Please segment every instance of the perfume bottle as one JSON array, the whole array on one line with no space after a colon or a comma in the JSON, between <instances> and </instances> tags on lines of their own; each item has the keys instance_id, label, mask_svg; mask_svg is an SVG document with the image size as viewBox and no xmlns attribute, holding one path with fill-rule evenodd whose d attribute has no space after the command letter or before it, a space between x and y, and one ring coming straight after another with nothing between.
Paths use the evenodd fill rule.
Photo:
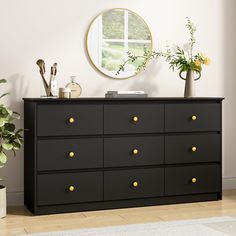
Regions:
<instances>
[{"instance_id":1,"label":"perfume bottle","mask_svg":"<svg viewBox=\"0 0 236 236\"><path fill-rule=\"evenodd\" d=\"M70 79L71 77L71 82L66 85L66 88L70 88L71 90L71 98L78 98L81 94L82 90L80 85L78 84L76 80L76 76L71 76Z\"/></svg>"}]
</instances>

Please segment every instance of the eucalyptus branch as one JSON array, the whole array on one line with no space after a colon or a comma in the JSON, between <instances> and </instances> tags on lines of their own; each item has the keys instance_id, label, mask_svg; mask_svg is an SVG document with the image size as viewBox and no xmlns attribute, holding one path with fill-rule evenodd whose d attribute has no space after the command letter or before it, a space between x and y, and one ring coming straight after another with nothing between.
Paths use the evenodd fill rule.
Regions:
<instances>
[{"instance_id":1,"label":"eucalyptus branch","mask_svg":"<svg viewBox=\"0 0 236 236\"><path fill-rule=\"evenodd\" d=\"M196 42L195 36L196 28L187 16L186 19L187 21L186 26L189 31L190 35L190 60L193 61L193 51L194 45Z\"/></svg>"},{"instance_id":2,"label":"eucalyptus branch","mask_svg":"<svg viewBox=\"0 0 236 236\"><path fill-rule=\"evenodd\" d=\"M144 53L145 54L136 56L137 55L132 55L131 52L127 52L128 57L129 58L122 63L124 64L119 65L119 68L117 72L116 71L116 75L119 75L120 72L125 70L126 63L127 64L131 62L135 62L138 59L144 59L142 63L137 67L137 71L145 70L148 63L150 61L154 59L158 59L159 57L163 57L167 59L168 57L168 53L158 52L154 51L150 51L147 49L145 50L144 48Z\"/></svg>"},{"instance_id":3,"label":"eucalyptus branch","mask_svg":"<svg viewBox=\"0 0 236 236\"><path fill-rule=\"evenodd\" d=\"M170 48L167 43L165 52L159 51L151 51L145 46L144 49L143 55L134 55L130 52L127 53L128 57L119 67L118 71L116 73L117 76L121 71L125 71L126 64L134 62L141 58L142 62L137 66L137 72L142 71L140 70L145 70L147 65L148 65L149 61L160 58L164 58L166 62L170 65L170 69L176 69L180 71L184 71L191 70L201 72L202 68L202 65L207 65L210 63L210 59L202 54L198 53L197 52L194 56L193 52L194 46L196 42L195 36L196 28L189 18L186 16L187 23L186 21L186 26L189 32L190 36L189 41L187 45L189 45L189 49L182 48L178 46L174 49ZM186 57L186 50L188 55Z\"/></svg>"}]
</instances>

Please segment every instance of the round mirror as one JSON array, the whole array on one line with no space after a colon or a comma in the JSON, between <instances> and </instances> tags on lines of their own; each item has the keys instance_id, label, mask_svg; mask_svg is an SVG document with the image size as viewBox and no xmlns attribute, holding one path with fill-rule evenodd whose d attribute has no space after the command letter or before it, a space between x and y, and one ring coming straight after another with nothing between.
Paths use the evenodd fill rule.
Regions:
<instances>
[{"instance_id":1,"label":"round mirror","mask_svg":"<svg viewBox=\"0 0 236 236\"><path fill-rule=\"evenodd\" d=\"M152 50L152 36L149 28L145 21L138 15L130 10L117 8L106 11L97 16L92 22L87 33L87 51L92 64L101 72L105 75L117 79L122 79L131 77L137 74L137 68L142 63L142 59L127 63L123 71L116 75L120 65L124 63L128 58L127 51L137 56L143 55L145 46L148 50Z\"/></svg>"}]
</instances>

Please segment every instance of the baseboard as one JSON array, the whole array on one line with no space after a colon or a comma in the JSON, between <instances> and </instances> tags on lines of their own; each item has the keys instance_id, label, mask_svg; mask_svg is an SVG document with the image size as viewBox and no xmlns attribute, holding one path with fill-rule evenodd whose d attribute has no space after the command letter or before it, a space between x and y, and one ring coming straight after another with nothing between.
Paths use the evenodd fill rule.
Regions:
<instances>
[{"instance_id":1,"label":"baseboard","mask_svg":"<svg viewBox=\"0 0 236 236\"><path fill-rule=\"evenodd\" d=\"M7 192L7 205L9 206L13 206L24 205L24 193L22 192Z\"/></svg>"},{"instance_id":2,"label":"baseboard","mask_svg":"<svg viewBox=\"0 0 236 236\"><path fill-rule=\"evenodd\" d=\"M226 177L224 178L223 179L223 189L227 190L228 189L236 189L236 177Z\"/></svg>"},{"instance_id":3,"label":"baseboard","mask_svg":"<svg viewBox=\"0 0 236 236\"><path fill-rule=\"evenodd\" d=\"M8 192L7 195L7 204L10 206L23 205L24 203L24 193L22 192ZM223 189L227 190L228 189L236 189L236 177L226 177L224 178L223 179Z\"/></svg>"}]
</instances>

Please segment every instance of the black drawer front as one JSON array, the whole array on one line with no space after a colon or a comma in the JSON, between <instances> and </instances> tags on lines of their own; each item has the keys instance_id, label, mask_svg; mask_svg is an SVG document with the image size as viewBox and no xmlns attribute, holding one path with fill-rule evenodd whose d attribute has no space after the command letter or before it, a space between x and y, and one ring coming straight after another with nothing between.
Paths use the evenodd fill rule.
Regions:
<instances>
[{"instance_id":1,"label":"black drawer front","mask_svg":"<svg viewBox=\"0 0 236 236\"><path fill-rule=\"evenodd\" d=\"M164 137L160 136L154 137L133 137L105 138L104 141L104 166L106 167L131 166L148 165L163 164L164 160Z\"/></svg>"},{"instance_id":2,"label":"black drawer front","mask_svg":"<svg viewBox=\"0 0 236 236\"><path fill-rule=\"evenodd\" d=\"M104 171L104 200L112 200L123 199L140 198L151 197L162 196L164 192L164 170L161 168L154 168L150 169L136 169L132 170L110 171ZM139 186L135 186L136 183Z\"/></svg>"},{"instance_id":3,"label":"black drawer front","mask_svg":"<svg viewBox=\"0 0 236 236\"><path fill-rule=\"evenodd\" d=\"M77 135L98 134L102 134L103 130L103 110L102 105L39 105L37 111L38 112L37 117L38 122L37 131L39 136L46 136L69 135Z\"/></svg>"},{"instance_id":4,"label":"black drawer front","mask_svg":"<svg viewBox=\"0 0 236 236\"><path fill-rule=\"evenodd\" d=\"M220 192L221 182L220 175L221 177L220 165L214 164L210 165L209 163L205 165L201 165L181 167L169 167L165 169L165 195L183 195L188 194L205 193L209 193Z\"/></svg>"},{"instance_id":5,"label":"black drawer front","mask_svg":"<svg viewBox=\"0 0 236 236\"><path fill-rule=\"evenodd\" d=\"M51 205L73 203L99 201L103 200L103 177L102 172L86 172L82 173L71 173L55 174L37 175L37 201L38 205ZM70 191L70 187L74 187L74 190L72 191Z\"/></svg>"},{"instance_id":6,"label":"black drawer front","mask_svg":"<svg viewBox=\"0 0 236 236\"><path fill-rule=\"evenodd\" d=\"M143 104L145 105L139 104L120 105L104 105L104 134L114 134L137 133L149 133L162 132L164 129L164 104Z\"/></svg>"},{"instance_id":7,"label":"black drawer front","mask_svg":"<svg viewBox=\"0 0 236 236\"><path fill-rule=\"evenodd\" d=\"M220 104L216 103L212 104L211 103L205 104L197 104L165 104L165 131L167 132L202 131L221 131L221 109Z\"/></svg>"},{"instance_id":8,"label":"black drawer front","mask_svg":"<svg viewBox=\"0 0 236 236\"><path fill-rule=\"evenodd\" d=\"M168 164L188 163L209 162L219 162L221 159L221 138L219 134L206 134L200 135L194 134L196 135L183 135L165 136L165 163Z\"/></svg>"},{"instance_id":9,"label":"black drawer front","mask_svg":"<svg viewBox=\"0 0 236 236\"><path fill-rule=\"evenodd\" d=\"M38 170L42 171L47 170L64 170L73 169L92 168L96 168L103 167L103 138L89 138L87 139L75 139L53 140L38 140L37 157L37 166Z\"/></svg>"}]
</instances>

